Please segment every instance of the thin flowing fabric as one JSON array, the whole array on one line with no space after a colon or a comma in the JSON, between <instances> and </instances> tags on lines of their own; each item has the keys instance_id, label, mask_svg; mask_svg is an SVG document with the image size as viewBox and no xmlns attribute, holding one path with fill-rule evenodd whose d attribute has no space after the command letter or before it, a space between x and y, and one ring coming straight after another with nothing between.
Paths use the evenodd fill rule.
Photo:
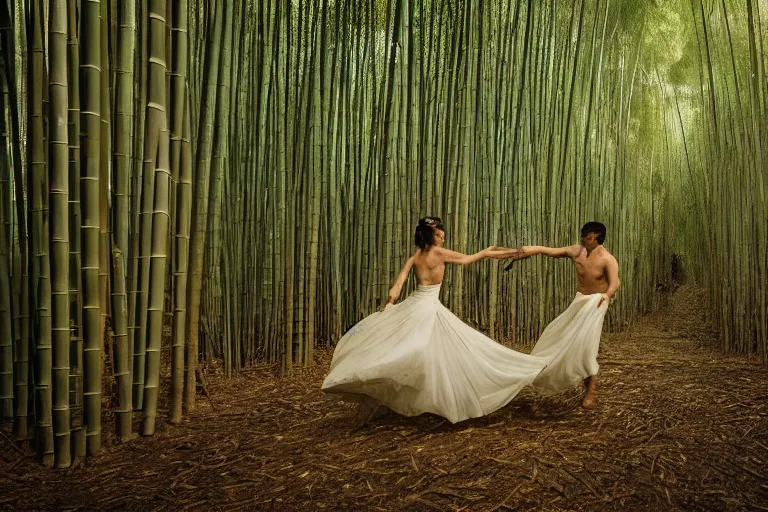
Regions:
<instances>
[{"instance_id":1,"label":"thin flowing fabric","mask_svg":"<svg viewBox=\"0 0 768 512\"><path fill-rule=\"evenodd\" d=\"M427 412L439 415L454 423L470 418L486 415L506 405L528 384L548 392L564 390L597 370L596 355L606 306L596 307L599 295L577 296L571 306L547 328L531 354L525 354L507 348L470 327L439 302L440 284L421 286L403 301L382 312L373 313L359 322L343 336L336 346L330 370L322 386L323 391L354 400L367 396L403 415L414 416Z\"/></svg>"}]
</instances>

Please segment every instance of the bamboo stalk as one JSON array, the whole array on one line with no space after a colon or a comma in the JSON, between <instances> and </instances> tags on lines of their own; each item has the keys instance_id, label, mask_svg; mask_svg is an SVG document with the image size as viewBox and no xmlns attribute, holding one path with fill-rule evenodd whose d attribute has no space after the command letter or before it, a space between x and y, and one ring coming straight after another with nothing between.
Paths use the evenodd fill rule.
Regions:
<instances>
[{"instance_id":1,"label":"bamboo stalk","mask_svg":"<svg viewBox=\"0 0 768 512\"><path fill-rule=\"evenodd\" d=\"M147 305L146 314L146 380L140 392L144 392L142 435L154 435L160 378L160 357L165 291L168 245L170 181L169 140L166 111L166 84L165 37L166 33L165 0L153 0L149 7L149 38L150 42L149 85L145 158L145 184L153 181L143 192L152 194L144 197L152 200L152 218L145 221L145 228L151 227L151 233L143 233L144 242L151 236L151 245L147 244L145 267Z\"/></svg>"},{"instance_id":2,"label":"bamboo stalk","mask_svg":"<svg viewBox=\"0 0 768 512\"><path fill-rule=\"evenodd\" d=\"M12 325L13 319L13 313L11 305L11 285L10 250L12 246L11 215L11 204L12 200L10 182L11 171L9 167L7 131L6 122L6 80L4 72L0 76L0 123L0 420L13 419L14 415L14 358ZM0 54L0 64L5 65L5 57Z\"/></svg>"},{"instance_id":3,"label":"bamboo stalk","mask_svg":"<svg viewBox=\"0 0 768 512\"><path fill-rule=\"evenodd\" d=\"M80 80L79 43L77 31L77 6L73 0L67 3L67 28L68 116L69 172L68 190L69 194L68 230L69 234L69 293L71 331L70 340L70 405L70 426L73 458L77 459L86 456L85 429L83 423L83 311L81 255L81 219L80 196L81 189L80 132Z\"/></svg>"},{"instance_id":4,"label":"bamboo stalk","mask_svg":"<svg viewBox=\"0 0 768 512\"><path fill-rule=\"evenodd\" d=\"M54 465L54 442L52 418L52 386L51 293L47 199L45 192L48 186L47 179L46 136L43 123L46 77L43 43L43 12L42 3L38 0L31 5L30 22L32 33L32 44L30 48L31 87L29 92L31 140L29 158L30 169L28 178L29 202L29 212L31 223L31 239L30 248L32 252L31 270L32 299L35 306L34 328L35 350L35 408L37 451L43 465L50 466Z\"/></svg>"},{"instance_id":5,"label":"bamboo stalk","mask_svg":"<svg viewBox=\"0 0 768 512\"><path fill-rule=\"evenodd\" d=\"M192 207L192 164L190 150L190 113L188 105L189 95L186 85L188 50L188 23L187 14L188 6L186 0L181 0L174 23L176 33L175 42L176 48L174 64L172 101L173 99L173 116L171 146L171 169L173 174L179 176L176 197L177 210L173 253L174 299L172 361L171 422L181 422L184 384L184 361L186 333L187 290L189 257L189 244Z\"/></svg>"},{"instance_id":6,"label":"bamboo stalk","mask_svg":"<svg viewBox=\"0 0 768 512\"><path fill-rule=\"evenodd\" d=\"M101 449L101 382L102 368L101 363L102 343L100 280L100 210L101 114L101 39L100 6L99 0L88 0L83 4L81 12L82 34L82 51L80 67L82 86L80 90L81 114L81 134L82 166L80 178L82 223L81 231L82 247L83 341L84 397L84 416L86 428L86 446L89 454L98 454Z\"/></svg>"},{"instance_id":7,"label":"bamboo stalk","mask_svg":"<svg viewBox=\"0 0 768 512\"><path fill-rule=\"evenodd\" d=\"M117 386L118 404L115 410L116 422L116 434L120 440L125 441L135 437L132 431L132 409L131 390L130 351L127 326L127 299L125 277L125 261L122 253L118 247L113 247L112 252L112 295L114 354L114 373Z\"/></svg>"},{"instance_id":8,"label":"bamboo stalk","mask_svg":"<svg viewBox=\"0 0 768 512\"><path fill-rule=\"evenodd\" d=\"M67 18L67 0L53 0L51 7L51 15L49 29L50 64L50 138L49 147L51 262L52 340L53 408L54 448L57 467L65 468L71 465L71 447L69 394L70 350L69 231L69 203L68 105Z\"/></svg>"},{"instance_id":9,"label":"bamboo stalk","mask_svg":"<svg viewBox=\"0 0 768 512\"><path fill-rule=\"evenodd\" d=\"M203 113L196 139L197 152L196 157L197 166L194 183L197 208L193 212L190 240L189 287L187 301L188 310L187 323L188 340L186 354L185 400L188 414L195 408L196 375L199 341L200 308L203 279L203 269L207 232L208 206L211 166L212 135L216 104L221 34L222 26L223 8L220 4L215 10L213 35L206 46L206 69L203 91L205 97Z\"/></svg>"},{"instance_id":10,"label":"bamboo stalk","mask_svg":"<svg viewBox=\"0 0 768 512\"><path fill-rule=\"evenodd\" d=\"M128 270L126 258L129 254L130 226L130 180L133 154L134 102L134 66L136 30L136 3L131 1L121 3L118 14L119 26L117 39L116 84L116 92L114 134L115 139L112 208L113 241L112 256L112 324L115 341L114 364L119 398L116 427L118 437L123 440L131 439L132 435L133 388L132 381L132 355L133 345L128 333L129 311L126 286Z\"/></svg>"}]
</instances>

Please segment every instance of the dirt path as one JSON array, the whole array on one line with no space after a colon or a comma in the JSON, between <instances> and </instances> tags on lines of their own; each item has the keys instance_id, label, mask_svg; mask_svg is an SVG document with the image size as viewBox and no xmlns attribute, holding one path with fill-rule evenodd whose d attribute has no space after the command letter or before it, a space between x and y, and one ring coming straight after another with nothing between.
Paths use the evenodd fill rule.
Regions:
<instances>
[{"instance_id":1,"label":"dirt path","mask_svg":"<svg viewBox=\"0 0 768 512\"><path fill-rule=\"evenodd\" d=\"M242 510L595 510L768 510L768 368L753 360L723 356L717 351L695 291L684 287L677 292L667 307L620 334L604 336L601 348L600 406L594 411L582 411L577 391L555 399L539 399L527 390L503 409L487 417L453 425L437 417L404 418L390 413L361 428L354 425L352 407L328 399L317 390L331 355L320 354L318 368L276 381L269 369L255 369L231 381L210 377L208 385L216 411L203 396L196 417L180 426L162 425L157 435L112 447L83 465L64 471L42 469L29 456L21 457L0 437L0 508L21 509Z\"/></svg>"}]
</instances>

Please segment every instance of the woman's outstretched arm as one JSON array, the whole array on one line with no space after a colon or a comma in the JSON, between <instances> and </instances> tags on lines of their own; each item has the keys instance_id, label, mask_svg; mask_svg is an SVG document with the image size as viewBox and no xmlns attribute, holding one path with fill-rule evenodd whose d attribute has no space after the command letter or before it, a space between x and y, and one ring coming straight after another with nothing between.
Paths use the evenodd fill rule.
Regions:
<instances>
[{"instance_id":1,"label":"woman's outstretched arm","mask_svg":"<svg viewBox=\"0 0 768 512\"><path fill-rule=\"evenodd\" d=\"M479 261L487 257L492 257L491 254L496 248L494 245L476 253L469 255L439 247L439 253L445 263L452 263L466 265Z\"/></svg>"}]
</instances>

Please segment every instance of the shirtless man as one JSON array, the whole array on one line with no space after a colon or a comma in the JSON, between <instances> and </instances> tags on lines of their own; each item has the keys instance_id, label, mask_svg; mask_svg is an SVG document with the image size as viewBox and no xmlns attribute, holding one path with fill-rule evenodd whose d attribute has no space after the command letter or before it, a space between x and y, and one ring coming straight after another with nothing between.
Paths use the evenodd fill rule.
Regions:
<instances>
[{"instance_id":1,"label":"shirtless man","mask_svg":"<svg viewBox=\"0 0 768 512\"><path fill-rule=\"evenodd\" d=\"M540 246L525 246L518 249L513 249L505 254L515 260L523 259L538 254L558 258L568 257L574 262L577 274L578 292L584 295L602 294L596 306L600 308L604 302L609 304L620 286L618 262L603 245L606 235L606 228L603 224L596 222L589 222L581 228L581 244L555 248ZM585 408L595 408L596 402L597 374L586 376L584 383L587 391L582 403ZM511 262L504 270L508 270L512 266Z\"/></svg>"}]
</instances>

